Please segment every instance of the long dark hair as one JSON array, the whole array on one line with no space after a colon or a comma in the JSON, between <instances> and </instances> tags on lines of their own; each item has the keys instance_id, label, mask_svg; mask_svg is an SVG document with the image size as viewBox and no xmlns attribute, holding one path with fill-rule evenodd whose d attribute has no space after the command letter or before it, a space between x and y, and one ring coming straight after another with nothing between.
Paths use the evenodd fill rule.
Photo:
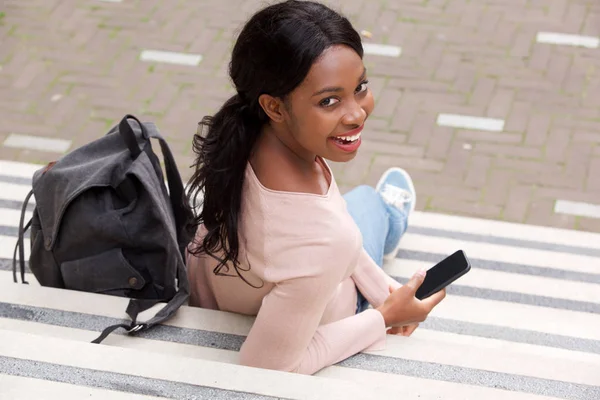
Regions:
<instances>
[{"instance_id":1,"label":"long dark hair","mask_svg":"<svg viewBox=\"0 0 600 400\"><path fill-rule=\"evenodd\" d=\"M268 122L268 117L259 104L259 96L266 94L283 99L303 81L312 65L327 48L334 45L347 45L363 58L363 50L360 37L347 19L324 5L310 1L289 0L269 6L254 14L241 31L233 49L229 73L237 94L230 98L215 115L204 117L200 123L200 131L193 138L193 149L197 156L194 173L190 181L190 199L195 210L202 209L194 220L197 227L203 224L207 232L200 243L196 242L191 251L195 254L205 253L219 260L214 274L227 274L231 263L241 278L238 259L239 248L238 223L242 199L242 191L247 164L263 125Z\"/></svg>"}]
</instances>

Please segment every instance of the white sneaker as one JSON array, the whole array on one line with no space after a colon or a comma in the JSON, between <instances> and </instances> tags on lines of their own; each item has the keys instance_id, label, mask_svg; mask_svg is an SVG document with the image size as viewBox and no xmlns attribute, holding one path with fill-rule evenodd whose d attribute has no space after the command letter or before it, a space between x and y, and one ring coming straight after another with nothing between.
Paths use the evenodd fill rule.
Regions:
<instances>
[{"instance_id":1,"label":"white sneaker","mask_svg":"<svg viewBox=\"0 0 600 400\"><path fill-rule=\"evenodd\" d=\"M383 200L389 205L396 208L405 214L408 218L411 212L414 211L416 204L416 193L412 179L406 171L400 168L395 167L387 170L380 179L376 187L376 191L380 194ZM384 260L390 260L395 258L399 249L400 245L388 253L384 254Z\"/></svg>"}]
</instances>

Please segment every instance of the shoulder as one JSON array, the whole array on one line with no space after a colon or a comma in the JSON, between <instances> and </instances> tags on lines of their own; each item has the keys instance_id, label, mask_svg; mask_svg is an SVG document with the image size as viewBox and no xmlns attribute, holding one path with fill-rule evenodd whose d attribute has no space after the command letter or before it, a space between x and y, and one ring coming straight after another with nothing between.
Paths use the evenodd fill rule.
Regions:
<instances>
[{"instance_id":1,"label":"shoulder","mask_svg":"<svg viewBox=\"0 0 600 400\"><path fill-rule=\"evenodd\" d=\"M264 189L276 192L296 194L312 194L321 195L327 192L331 181L333 180L326 165L319 162L315 163L312 167L304 170L289 160L271 153L269 157L257 155L249 164L252 173L257 181Z\"/></svg>"}]
</instances>

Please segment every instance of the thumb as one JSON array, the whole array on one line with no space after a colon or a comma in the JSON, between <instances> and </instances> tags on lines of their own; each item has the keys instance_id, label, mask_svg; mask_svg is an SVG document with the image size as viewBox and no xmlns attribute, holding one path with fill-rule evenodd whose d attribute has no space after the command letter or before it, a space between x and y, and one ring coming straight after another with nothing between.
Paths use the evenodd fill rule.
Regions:
<instances>
[{"instance_id":1,"label":"thumb","mask_svg":"<svg viewBox=\"0 0 600 400\"><path fill-rule=\"evenodd\" d=\"M419 269L406 284L405 286L407 286L414 292L416 292L419 287L420 287L424 280L426 275L426 271L422 269Z\"/></svg>"}]
</instances>

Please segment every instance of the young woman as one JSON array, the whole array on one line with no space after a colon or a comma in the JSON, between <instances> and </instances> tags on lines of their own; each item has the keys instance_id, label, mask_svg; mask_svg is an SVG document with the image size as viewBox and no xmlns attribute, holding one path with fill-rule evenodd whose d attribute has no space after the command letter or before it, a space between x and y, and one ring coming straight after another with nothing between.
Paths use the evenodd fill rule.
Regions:
<instances>
[{"instance_id":1,"label":"young woman","mask_svg":"<svg viewBox=\"0 0 600 400\"><path fill-rule=\"evenodd\" d=\"M191 289L191 305L257 316L254 324L240 352L240 362L244 365L310 374L364 350L383 348L387 332L408 335L446 295L443 291L421 302L413 296L426 274L421 270L403 287L381 270L384 254L394 257L416 199L413 185L406 171L395 168L384 174L376 188L361 186L342 197L326 161L343 162L352 160L359 149L364 125L374 106L362 57L361 39L347 19L323 5L314 2L290 0L267 7L253 16L242 30L233 49L230 73L237 94L230 98L214 116L203 118L204 135L195 135L194 141L197 163L191 186L193 205L202 208L197 218L198 233L189 250L188 264Z\"/></svg>"}]
</instances>

